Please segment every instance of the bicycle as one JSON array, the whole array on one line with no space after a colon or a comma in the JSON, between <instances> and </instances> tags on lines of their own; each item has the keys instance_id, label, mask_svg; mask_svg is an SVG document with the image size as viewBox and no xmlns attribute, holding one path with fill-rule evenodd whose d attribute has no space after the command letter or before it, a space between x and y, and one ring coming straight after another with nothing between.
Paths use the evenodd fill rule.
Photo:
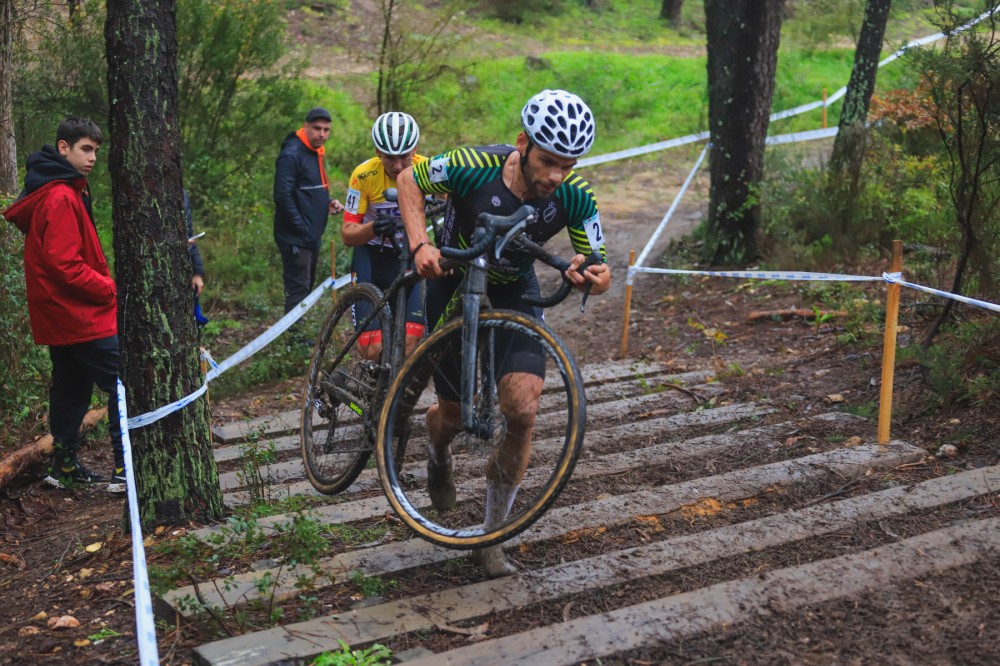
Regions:
<instances>
[{"instance_id":1,"label":"bicycle","mask_svg":"<svg viewBox=\"0 0 1000 666\"><path fill-rule=\"evenodd\" d=\"M336 494L348 489L366 467L374 449L374 431L381 402L395 369L401 366L404 355L406 316L393 317L392 312L406 313L407 292L421 280L413 269L413 263L401 224L397 224L396 232L390 235L394 246L400 253L400 271L384 292L373 284L355 283L341 290L317 337L303 393L300 421L300 449L308 479L321 494ZM382 341L380 349L359 345L366 327L377 318ZM440 216L445 202L428 198L425 208L430 220ZM400 454L406 451L406 435L396 438ZM391 201L396 200L392 189L384 196ZM358 318L357 312L367 313Z\"/></svg>"},{"instance_id":2,"label":"bicycle","mask_svg":"<svg viewBox=\"0 0 1000 666\"><path fill-rule=\"evenodd\" d=\"M509 217L481 214L469 249L441 248L443 268L465 270L465 276L448 309L462 314L437 327L404 363L388 389L377 430L376 457L383 489L398 517L419 536L438 545L458 549L478 549L501 543L524 531L545 513L568 483L581 449L585 430L586 410L583 382L574 360L560 338L538 318L511 310L489 309L486 288L491 257L499 258L505 249L526 253L563 273L563 285L551 296L522 296L523 301L542 308L557 304L569 294L573 284L564 276L570 265L520 234L535 217L536 210L527 204ZM534 425L533 435L554 430L554 436L530 445L527 470L506 520L487 528L483 525L483 475L486 465L497 464L507 428L497 379L504 367L525 344L543 351L548 372L539 410L555 415L556 427ZM391 446L399 432L426 437L427 429L420 414L414 407L441 363L452 363L461 351L461 386L451 391L461 397L461 434L451 441L451 459L458 503L454 510L439 512L433 509L426 489L428 446L410 445L403 456ZM598 253L592 253L579 271L603 260ZM435 389L440 390L444 378L439 371L435 377ZM583 310L590 286L583 293Z\"/></svg>"}]
</instances>

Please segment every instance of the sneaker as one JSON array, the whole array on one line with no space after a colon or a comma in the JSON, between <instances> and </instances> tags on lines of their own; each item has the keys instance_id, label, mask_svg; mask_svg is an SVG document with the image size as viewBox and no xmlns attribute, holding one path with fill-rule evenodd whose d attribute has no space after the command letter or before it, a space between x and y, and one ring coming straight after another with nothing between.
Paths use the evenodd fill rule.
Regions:
<instances>
[{"instance_id":1,"label":"sneaker","mask_svg":"<svg viewBox=\"0 0 1000 666\"><path fill-rule=\"evenodd\" d=\"M112 494L125 494L127 491L127 485L125 471L124 467L119 468L115 466L107 487L107 491Z\"/></svg>"},{"instance_id":2,"label":"sneaker","mask_svg":"<svg viewBox=\"0 0 1000 666\"><path fill-rule=\"evenodd\" d=\"M427 471L428 492L433 506L440 513L456 507L456 488L453 477L453 468L450 456L445 464L437 464L432 460L428 458Z\"/></svg>"},{"instance_id":3,"label":"sneaker","mask_svg":"<svg viewBox=\"0 0 1000 666\"><path fill-rule=\"evenodd\" d=\"M108 478L91 472L79 462L75 462L73 467L58 465L54 465L50 468L49 473L42 481L56 488L67 489L80 485L85 485L104 482L108 482Z\"/></svg>"}]
</instances>

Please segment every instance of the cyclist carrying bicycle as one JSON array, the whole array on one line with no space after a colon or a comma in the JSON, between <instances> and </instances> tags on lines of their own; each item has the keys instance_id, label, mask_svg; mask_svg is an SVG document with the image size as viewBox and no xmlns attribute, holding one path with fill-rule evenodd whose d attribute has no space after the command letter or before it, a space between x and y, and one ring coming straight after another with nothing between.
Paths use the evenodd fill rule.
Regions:
<instances>
[{"instance_id":1,"label":"cyclist carrying bicycle","mask_svg":"<svg viewBox=\"0 0 1000 666\"><path fill-rule=\"evenodd\" d=\"M403 170L427 159L415 152L420 130L412 116L401 112L389 112L377 117L371 133L377 156L358 165L352 173L346 198L342 235L345 244L353 249L351 268L353 282L370 282L384 291L399 273L399 253L393 245L393 234L397 244L405 243L405 236L398 230L399 212L397 204L385 200L385 190L396 187L396 179ZM425 333L423 282L410 289L407 297L405 353L408 357ZM358 341L363 353L369 360L379 359L381 352L381 332L377 317ZM354 312L355 322L364 318L368 312Z\"/></svg>"},{"instance_id":2,"label":"cyclist carrying bicycle","mask_svg":"<svg viewBox=\"0 0 1000 666\"><path fill-rule=\"evenodd\" d=\"M607 292L612 274L606 264L591 265L581 274L575 271L593 250L606 256L596 200L588 182L573 170L578 158L590 151L596 128L591 110L577 95L561 90L545 90L530 98L521 111L522 130L513 145L458 148L403 170L397 177L399 206L418 274L431 281L427 285L427 315L432 327L439 323L462 278L444 274L438 262L442 256L425 231L424 194L449 194L449 202L438 243L449 248L470 246L478 214L485 212L497 215L511 215L525 202L538 209L538 219L527 226L525 235L540 245L566 227L576 254L566 275L580 290L590 283L593 295ZM485 521L487 527L503 522L510 510L531 456L531 438L543 385L545 357L541 348L522 348L497 355L504 360L498 369L500 406L508 427L504 439L488 461ZM446 358L434 375L438 402L427 411L429 444L428 491L435 510L446 511L457 503L449 443L461 430L461 397L447 387L459 385L460 360ZM521 296L540 294L530 254L508 250L491 265L487 294L492 306L542 317L541 309L521 302ZM475 556L490 577L513 574L516 570L498 545L476 551Z\"/></svg>"}]
</instances>

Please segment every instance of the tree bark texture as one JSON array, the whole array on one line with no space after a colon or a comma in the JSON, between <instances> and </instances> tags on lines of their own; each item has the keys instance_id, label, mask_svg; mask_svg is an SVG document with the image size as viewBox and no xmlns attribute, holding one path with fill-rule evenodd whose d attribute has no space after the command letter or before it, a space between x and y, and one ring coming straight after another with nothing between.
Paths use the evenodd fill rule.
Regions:
<instances>
[{"instance_id":1,"label":"tree bark texture","mask_svg":"<svg viewBox=\"0 0 1000 666\"><path fill-rule=\"evenodd\" d=\"M875 87L883 40L892 0L867 0L858 43L856 49L853 67L844 99L838 130L831 157L830 168L831 176L847 176L854 190L857 186L865 145L865 127L871 100Z\"/></svg>"},{"instance_id":2,"label":"tree bark texture","mask_svg":"<svg viewBox=\"0 0 1000 666\"><path fill-rule=\"evenodd\" d=\"M677 24L680 18L683 4L683 0L663 0L660 14L660 18L666 20L675 25Z\"/></svg>"},{"instance_id":3,"label":"tree bark texture","mask_svg":"<svg viewBox=\"0 0 1000 666\"><path fill-rule=\"evenodd\" d=\"M120 375L126 388L130 416L135 416L173 402L197 389L201 383L191 289L191 265L187 250L183 208L177 90L176 0L108 0L105 31L110 109L109 166L112 180L116 279L118 287L118 318L122 341ZM149 426L131 431L142 522L145 526L221 517L223 509L217 470L212 453L206 400L199 399Z\"/></svg>"},{"instance_id":4,"label":"tree bark texture","mask_svg":"<svg viewBox=\"0 0 1000 666\"><path fill-rule=\"evenodd\" d=\"M773 92L784 0L705 0L711 167L710 204L705 258L713 264L736 264L751 261L757 257L756 235L760 217L755 190L763 175L764 151Z\"/></svg>"},{"instance_id":5,"label":"tree bark texture","mask_svg":"<svg viewBox=\"0 0 1000 666\"><path fill-rule=\"evenodd\" d=\"M12 102L13 53L15 29L15 9L14 0L0 0L0 194L15 194L18 190L16 143L13 124Z\"/></svg>"}]
</instances>

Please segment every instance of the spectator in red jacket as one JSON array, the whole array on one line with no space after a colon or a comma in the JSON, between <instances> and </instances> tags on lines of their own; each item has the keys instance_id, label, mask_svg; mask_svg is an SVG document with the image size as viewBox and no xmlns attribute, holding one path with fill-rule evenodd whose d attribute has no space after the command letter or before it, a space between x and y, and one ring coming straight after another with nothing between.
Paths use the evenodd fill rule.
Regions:
<instances>
[{"instance_id":1,"label":"spectator in red jacket","mask_svg":"<svg viewBox=\"0 0 1000 666\"><path fill-rule=\"evenodd\" d=\"M57 129L55 146L46 146L28 157L24 188L18 198L2 215L25 233L24 264L30 322L35 343L48 346L53 368L49 418L56 452L46 482L60 487L109 481L109 492L125 493L124 467L117 401L119 346L117 326L116 285L111 277L94 223L87 181L103 138L100 129L90 120L70 116ZM108 412L115 465L110 479L90 472L78 460L80 426L90 403L94 384L109 395Z\"/></svg>"}]
</instances>

